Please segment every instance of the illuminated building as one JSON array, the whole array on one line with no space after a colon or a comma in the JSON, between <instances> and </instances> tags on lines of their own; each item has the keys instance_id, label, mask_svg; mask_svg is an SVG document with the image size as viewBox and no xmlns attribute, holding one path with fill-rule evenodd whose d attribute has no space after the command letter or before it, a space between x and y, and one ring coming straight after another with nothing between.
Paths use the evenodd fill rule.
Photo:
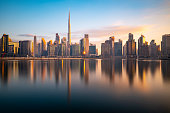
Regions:
<instances>
[{"instance_id":1,"label":"illuminated building","mask_svg":"<svg viewBox=\"0 0 170 113\"><path fill-rule=\"evenodd\" d=\"M129 33L129 38L127 42L126 40L126 46L127 52L126 57L129 58L136 58L136 43L134 39L133 38L133 34Z\"/></svg>"},{"instance_id":2,"label":"illuminated building","mask_svg":"<svg viewBox=\"0 0 170 113\"><path fill-rule=\"evenodd\" d=\"M119 42L115 42L114 45L114 50L115 56L122 56L122 40L119 39Z\"/></svg>"},{"instance_id":3,"label":"illuminated building","mask_svg":"<svg viewBox=\"0 0 170 113\"><path fill-rule=\"evenodd\" d=\"M4 33L1 39L1 48L0 46L1 50L1 56L7 56L8 52L8 48L9 40L9 36L5 34Z\"/></svg>"},{"instance_id":4,"label":"illuminated building","mask_svg":"<svg viewBox=\"0 0 170 113\"><path fill-rule=\"evenodd\" d=\"M61 40L62 45L63 44L66 44L66 37L63 37Z\"/></svg>"},{"instance_id":5,"label":"illuminated building","mask_svg":"<svg viewBox=\"0 0 170 113\"><path fill-rule=\"evenodd\" d=\"M89 37L87 33L86 35L85 33L84 38L83 37L80 41L80 52L82 56L84 56L88 57L89 55Z\"/></svg>"},{"instance_id":6,"label":"illuminated building","mask_svg":"<svg viewBox=\"0 0 170 113\"><path fill-rule=\"evenodd\" d=\"M80 56L80 45L76 43L74 44L72 44L70 48L70 56Z\"/></svg>"},{"instance_id":7,"label":"illuminated building","mask_svg":"<svg viewBox=\"0 0 170 113\"><path fill-rule=\"evenodd\" d=\"M149 49L148 42L145 41L145 38L142 34L141 36L138 40L138 57L141 58L145 58L149 57Z\"/></svg>"},{"instance_id":8,"label":"illuminated building","mask_svg":"<svg viewBox=\"0 0 170 113\"><path fill-rule=\"evenodd\" d=\"M66 56L66 44L64 43L60 43L62 44L59 44L57 48L58 48L58 56L63 56L61 57Z\"/></svg>"},{"instance_id":9,"label":"illuminated building","mask_svg":"<svg viewBox=\"0 0 170 113\"><path fill-rule=\"evenodd\" d=\"M103 42L101 45L101 54L103 58L113 58L115 55L114 50L115 52L114 47L114 36L110 37L109 36L109 40L106 40L104 44Z\"/></svg>"},{"instance_id":10,"label":"illuminated building","mask_svg":"<svg viewBox=\"0 0 170 113\"><path fill-rule=\"evenodd\" d=\"M166 34L162 36L162 40L161 45L162 56L165 58L170 58L170 34Z\"/></svg>"},{"instance_id":11,"label":"illuminated building","mask_svg":"<svg viewBox=\"0 0 170 113\"><path fill-rule=\"evenodd\" d=\"M19 41L19 56L24 56L22 57L31 56L31 51L32 47L31 49L32 45L31 47L32 44L30 40L26 40L22 41Z\"/></svg>"},{"instance_id":12,"label":"illuminated building","mask_svg":"<svg viewBox=\"0 0 170 113\"><path fill-rule=\"evenodd\" d=\"M8 47L8 56L17 56L18 54L19 43L17 42L9 42Z\"/></svg>"},{"instance_id":13,"label":"illuminated building","mask_svg":"<svg viewBox=\"0 0 170 113\"><path fill-rule=\"evenodd\" d=\"M42 37L42 41L41 45L42 43L41 47L42 45L41 50L41 56L47 56L46 43L45 39L43 38Z\"/></svg>"}]
</instances>

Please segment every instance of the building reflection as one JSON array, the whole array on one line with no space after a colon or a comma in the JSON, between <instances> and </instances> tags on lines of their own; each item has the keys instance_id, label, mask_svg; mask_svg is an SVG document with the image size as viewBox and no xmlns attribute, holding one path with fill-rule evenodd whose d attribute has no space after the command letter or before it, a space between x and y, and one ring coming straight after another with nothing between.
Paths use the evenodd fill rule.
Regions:
<instances>
[{"instance_id":1,"label":"building reflection","mask_svg":"<svg viewBox=\"0 0 170 113\"><path fill-rule=\"evenodd\" d=\"M66 80L66 60L60 60L62 61L58 63L62 64L60 65L61 69L60 67L61 71L61 76L63 81L65 82Z\"/></svg>"},{"instance_id":2,"label":"building reflection","mask_svg":"<svg viewBox=\"0 0 170 113\"><path fill-rule=\"evenodd\" d=\"M29 61L20 61L19 63L18 61L18 65L19 69L18 67L19 71L19 78L21 79L25 79L26 81L29 77L30 73L30 69L31 67Z\"/></svg>"},{"instance_id":3,"label":"building reflection","mask_svg":"<svg viewBox=\"0 0 170 113\"><path fill-rule=\"evenodd\" d=\"M156 70L159 69L160 69L160 61L153 61L155 62L150 62L149 66L151 70L151 74L154 75L155 75Z\"/></svg>"},{"instance_id":4,"label":"building reflection","mask_svg":"<svg viewBox=\"0 0 170 113\"><path fill-rule=\"evenodd\" d=\"M121 76L122 74L122 59L120 58L115 58L115 67L114 65L115 69L115 74L117 74Z\"/></svg>"},{"instance_id":5,"label":"building reflection","mask_svg":"<svg viewBox=\"0 0 170 113\"><path fill-rule=\"evenodd\" d=\"M55 61L54 65L55 75L54 73L56 84L58 84L59 83L60 75L59 76L60 72L59 66L60 68L59 64L59 60Z\"/></svg>"},{"instance_id":6,"label":"building reflection","mask_svg":"<svg viewBox=\"0 0 170 113\"><path fill-rule=\"evenodd\" d=\"M130 86L132 86L134 81L134 77L136 72L136 60L125 60L124 59L123 64L126 68L126 70L128 77Z\"/></svg>"},{"instance_id":7,"label":"building reflection","mask_svg":"<svg viewBox=\"0 0 170 113\"><path fill-rule=\"evenodd\" d=\"M102 60L101 63L101 67L102 73L103 73L107 76L105 77L109 77L109 79L112 83L114 81L115 75L115 60L113 59L105 59L107 60Z\"/></svg>"},{"instance_id":8,"label":"building reflection","mask_svg":"<svg viewBox=\"0 0 170 113\"><path fill-rule=\"evenodd\" d=\"M96 72L96 60L91 60L90 58L89 63L89 68L91 72Z\"/></svg>"},{"instance_id":9,"label":"building reflection","mask_svg":"<svg viewBox=\"0 0 170 113\"><path fill-rule=\"evenodd\" d=\"M170 82L170 70L169 65L170 67L170 61L161 61L161 68L164 82Z\"/></svg>"},{"instance_id":10,"label":"building reflection","mask_svg":"<svg viewBox=\"0 0 170 113\"><path fill-rule=\"evenodd\" d=\"M68 103L70 103L71 99L71 68L70 64L71 66L71 61L69 60L67 60L67 82L68 94L67 92L68 96Z\"/></svg>"},{"instance_id":11,"label":"building reflection","mask_svg":"<svg viewBox=\"0 0 170 113\"><path fill-rule=\"evenodd\" d=\"M1 84L2 86L6 86L8 83L8 62L4 61L3 61L1 62L0 63L0 74Z\"/></svg>"},{"instance_id":12,"label":"building reflection","mask_svg":"<svg viewBox=\"0 0 170 113\"><path fill-rule=\"evenodd\" d=\"M44 82L46 78L47 72L47 62L43 61L41 61L41 66L40 64L41 68L41 78L42 82Z\"/></svg>"},{"instance_id":13,"label":"building reflection","mask_svg":"<svg viewBox=\"0 0 170 113\"><path fill-rule=\"evenodd\" d=\"M88 84L89 78L89 59L83 59L81 60L80 61L80 76L82 80L84 79L86 84Z\"/></svg>"},{"instance_id":14,"label":"building reflection","mask_svg":"<svg viewBox=\"0 0 170 113\"><path fill-rule=\"evenodd\" d=\"M149 66L149 62L145 61L138 61L138 74L141 81L143 82L144 78L145 78L146 74L148 71Z\"/></svg>"},{"instance_id":15,"label":"building reflection","mask_svg":"<svg viewBox=\"0 0 170 113\"><path fill-rule=\"evenodd\" d=\"M111 82L115 84L120 84L121 87L128 84L131 86L135 85L135 88L142 88L144 89L149 88L149 85L156 80L162 80L163 77L163 82L168 83L170 82L170 74L169 76L170 71L169 67L170 65L170 61L138 61L137 64L136 63L136 60L107 59L103 60L89 60L91 59L72 60L66 59L68 60L48 60L50 61L41 60L13 61L0 61L0 78L1 86L9 86L7 85L11 83L12 80L12 83L27 81L27 83L36 83L41 85L41 83L50 84L55 83L57 87L62 84L66 88L67 98L69 104L71 101L72 82L73 81L77 80L75 77L81 78L81 82L78 81L78 83L83 84L89 84L90 76L90 75L94 75L94 73L101 74L101 76L94 76L95 77L100 77L99 81L99 82L103 82L102 79L105 82ZM149 76L156 76L154 79ZM136 64L137 66L137 68L138 72L136 73ZM158 73L160 68L162 73ZM134 77L137 73L138 76ZM122 64L123 66L125 68L122 68ZM101 71L102 73L99 72ZM140 80L141 82L138 81ZM118 82L113 82L116 81Z\"/></svg>"}]
</instances>

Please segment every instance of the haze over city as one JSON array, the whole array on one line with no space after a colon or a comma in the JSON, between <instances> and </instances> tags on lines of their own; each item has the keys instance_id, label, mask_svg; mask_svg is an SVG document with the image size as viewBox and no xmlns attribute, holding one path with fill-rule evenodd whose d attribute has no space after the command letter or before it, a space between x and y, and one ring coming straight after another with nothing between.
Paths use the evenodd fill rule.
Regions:
<instances>
[{"instance_id":1,"label":"haze over city","mask_svg":"<svg viewBox=\"0 0 170 113\"><path fill-rule=\"evenodd\" d=\"M160 44L161 40L161 36L168 33L170 28L170 13L170 1L166 0L144 0L140 1L132 0L121 1L113 0L105 0L107 1L99 0L37 0L1 0L0 3L2 5L0 8L0 15L4 15L0 19L0 35L2 36L4 33L9 34L10 38L17 41L22 40L26 40L31 39L32 41L35 34L40 39L36 38L40 41L42 37L47 41L51 40L55 41L55 33L59 33L60 37L67 37L68 25L68 15L69 9L71 14L71 42L79 42L81 38L83 38L85 34L89 34L89 41L94 44L96 44L100 55L101 43L103 42L111 36L115 36L115 40L122 39L123 41L123 46L128 37L128 33L134 33L134 38L136 42L142 33L146 37L146 41L150 42L153 38L157 42L155 43Z\"/></svg>"}]
</instances>

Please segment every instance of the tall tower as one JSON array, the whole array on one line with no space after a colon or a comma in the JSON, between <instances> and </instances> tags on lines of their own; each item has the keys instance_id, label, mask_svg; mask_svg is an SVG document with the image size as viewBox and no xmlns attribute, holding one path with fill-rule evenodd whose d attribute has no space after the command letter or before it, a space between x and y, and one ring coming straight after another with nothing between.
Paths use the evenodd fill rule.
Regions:
<instances>
[{"instance_id":1,"label":"tall tower","mask_svg":"<svg viewBox=\"0 0 170 113\"><path fill-rule=\"evenodd\" d=\"M34 49L34 55L32 56L36 57L38 53L37 42L36 36L34 36L34 47L33 45Z\"/></svg>"},{"instance_id":2,"label":"tall tower","mask_svg":"<svg viewBox=\"0 0 170 113\"><path fill-rule=\"evenodd\" d=\"M71 45L71 30L70 17L70 12L69 10L69 14L68 25L68 44Z\"/></svg>"}]
</instances>

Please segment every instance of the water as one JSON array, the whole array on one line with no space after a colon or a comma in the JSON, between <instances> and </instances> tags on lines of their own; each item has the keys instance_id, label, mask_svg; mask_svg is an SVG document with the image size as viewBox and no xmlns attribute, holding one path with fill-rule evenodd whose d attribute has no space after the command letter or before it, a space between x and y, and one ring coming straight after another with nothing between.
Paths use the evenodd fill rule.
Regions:
<instances>
[{"instance_id":1,"label":"water","mask_svg":"<svg viewBox=\"0 0 170 113\"><path fill-rule=\"evenodd\" d=\"M7 112L77 112L135 112L140 113L149 112L170 112L170 61L162 61L158 60L154 61L140 61L130 60L130 61L118 59L111 60L91 59L75 59L71 60L25 60L27 61L20 60L0 61L0 111Z\"/></svg>"}]
</instances>

